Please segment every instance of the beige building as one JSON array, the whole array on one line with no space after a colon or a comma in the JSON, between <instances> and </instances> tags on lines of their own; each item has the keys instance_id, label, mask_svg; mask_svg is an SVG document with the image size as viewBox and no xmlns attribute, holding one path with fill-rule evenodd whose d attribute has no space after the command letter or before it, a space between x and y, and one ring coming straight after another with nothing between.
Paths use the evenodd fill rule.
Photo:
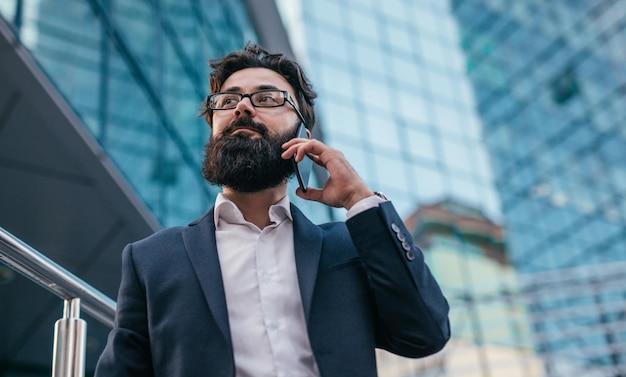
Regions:
<instances>
[{"instance_id":1,"label":"beige building","mask_svg":"<svg viewBox=\"0 0 626 377\"><path fill-rule=\"evenodd\" d=\"M450 318L453 338L442 352L426 358L415 360L403 358L382 351L378 352L379 372L382 377L421 376L488 377L497 376L516 377L544 376L543 364L533 351L529 323L514 272L507 262L505 235L504 230L474 209L452 201L445 201L431 205L423 205L404 222L412 229L416 242L424 252L427 263L438 280L451 305Z\"/></svg>"}]
</instances>

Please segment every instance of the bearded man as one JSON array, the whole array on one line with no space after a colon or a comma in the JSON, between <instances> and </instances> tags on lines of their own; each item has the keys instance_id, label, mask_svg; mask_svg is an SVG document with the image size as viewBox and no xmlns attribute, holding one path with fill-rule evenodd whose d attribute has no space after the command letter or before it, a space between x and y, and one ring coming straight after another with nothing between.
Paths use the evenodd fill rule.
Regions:
<instances>
[{"instance_id":1,"label":"bearded man","mask_svg":"<svg viewBox=\"0 0 626 377\"><path fill-rule=\"evenodd\" d=\"M238 376L377 376L375 347L408 357L422 357L441 350L449 338L448 304L411 236L389 200L368 188L345 158L342 153L309 136L315 121L313 102L316 95L298 63L281 54L273 54L253 44L211 63L210 92L202 112L213 131L207 144L202 171L206 180L223 188L209 212L187 226L166 229L124 248L122 274L115 324L97 366L96 376ZM327 170L329 177L321 188L297 189L297 196L347 210L347 221L315 225L288 201L287 182L294 171L291 159L302 161L305 157ZM301 123L307 127L307 138L294 137Z\"/></svg>"}]
</instances>

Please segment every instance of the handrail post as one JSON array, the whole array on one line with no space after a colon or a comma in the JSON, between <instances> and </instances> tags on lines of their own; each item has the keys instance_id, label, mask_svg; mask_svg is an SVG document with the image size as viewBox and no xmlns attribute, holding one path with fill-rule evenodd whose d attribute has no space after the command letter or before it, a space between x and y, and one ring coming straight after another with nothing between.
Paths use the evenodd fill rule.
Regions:
<instances>
[{"instance_id":1,"label":"handrail post","mask_svg":"<svg viewBox=\"0 0 626 377\"><path fill-rule=\"evenodd\" d=\"M86 321L80 318L80 298L65 299L63 318L57 320L55 326L52 377L84 377L85 369L86 331L87 326Z\"/></svg>"}]
</instances>

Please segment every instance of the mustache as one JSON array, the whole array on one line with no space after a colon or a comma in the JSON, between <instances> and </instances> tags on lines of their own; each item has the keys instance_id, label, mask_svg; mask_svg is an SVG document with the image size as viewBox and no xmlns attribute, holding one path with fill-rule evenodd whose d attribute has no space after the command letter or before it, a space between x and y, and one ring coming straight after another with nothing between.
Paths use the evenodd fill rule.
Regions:
<instances>
[{"instance_id":1,"label":"mustache","mask_svg":"<svg viewBox=\"0 0 626 377\"><path fill-rule=\"evenodd\" d=\"M238 129L245 128L258 132L261 136L266 137L269 132L268 128L262 123L255 122L252 119L245 117L235 119L232 123L225 128L221 131L221 136L229 136Z\"/></svg>"}]
</instances>

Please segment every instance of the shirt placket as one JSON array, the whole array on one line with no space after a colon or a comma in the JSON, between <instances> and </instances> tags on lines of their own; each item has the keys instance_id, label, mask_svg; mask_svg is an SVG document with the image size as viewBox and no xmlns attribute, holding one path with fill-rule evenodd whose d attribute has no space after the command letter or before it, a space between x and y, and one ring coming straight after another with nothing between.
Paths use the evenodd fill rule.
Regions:
<instances>
[{"instance_id":1,"label":"shirt placket","mask_svg":"<svg viewBox=\"0 0 626 377\"><path fill-rule=\"evenodd\" d=\"M283 347L280 343L282 338L281 334L284 330L284 321L282 317L282 306L280 301L281 293L281 281L278 271L278 263L275 246L271 240L271 232L275 230L277 225L267 227L260 233L256 254L257 278L262 312L266 330L271 345L275 368L276 366L276 353Z\"/></svg>"}]
</instances>

